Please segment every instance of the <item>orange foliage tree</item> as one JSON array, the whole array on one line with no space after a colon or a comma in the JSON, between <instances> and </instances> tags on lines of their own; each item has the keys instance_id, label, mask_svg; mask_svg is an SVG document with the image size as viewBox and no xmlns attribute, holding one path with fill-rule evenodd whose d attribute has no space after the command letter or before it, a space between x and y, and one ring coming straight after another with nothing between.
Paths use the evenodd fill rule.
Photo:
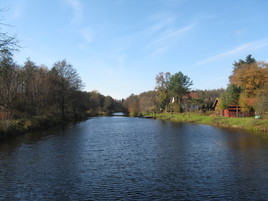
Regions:
<instances>
[{"instance_id":1,"label":"orange foliage tree","mask_svg":"<svg viewBox=\"0 0 268 201\"><path fill-rule=\"evenodd\" d=\"M266 83L268 83L268 64L264 62L255 62L250 64L246 63L242 65L238 68L234 68L233 73L230 77L230 83L238 86L243 88L249 97L255 97L257 93L261 90Z\"/></svg>"}]
</instances>

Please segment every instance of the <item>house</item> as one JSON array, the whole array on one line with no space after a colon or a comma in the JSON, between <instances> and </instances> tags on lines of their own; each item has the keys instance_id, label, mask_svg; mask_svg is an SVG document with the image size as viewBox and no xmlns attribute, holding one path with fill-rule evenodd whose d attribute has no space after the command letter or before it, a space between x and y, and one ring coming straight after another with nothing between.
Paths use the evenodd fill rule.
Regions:
<instances>
[{"instance_id":1,"label":"house","mask_svg":"<svg viewBox=\"0 0 268 201\"><path fill-rule=\"evenodd\" d=\"M254 99L252 98L248 98L247 100L247 106L252 108L248 111L245 111L242 106L236 105L228 105L228 107L226 109L222 110L219 108L219 105L220 99L217 98L214 103L213 106L215 113L215 115L219 116L232 117L251 117L255 116L255 112L253 108L251 107L254 105Z\"/></svg>"},{"instance_id":2,"label":"house","mask_svg":"<svg viewBox=\"0 0 268 201\"><path fill-rule=\"evenodd\" d=\"M220 111L219 108L219 98L216 98L212 106L212 108L214 108L215 113L216 111Z\"/></svg>"},{"instance_id":3,"label":"house","mask_svg":"<svg viewBox=\"0 0 268 201\"><path fill-rule=\"evenodd\" d=\"M228 117L241 117L243 116L242 109L239 105L229 105L228 108L223 111L223 116Z\"/></svg>"},{"instance_id":4,"label":"house","mask_svg":"<svg viewBox=\"0 0 268 201\"><path fill-rule=\"evenodd\" d=\"M196 101L199 97L198 98L198 93L196 91L192 91L190 92L186 95L182 97L182 102L181 107L183 111L189 110L194 111L199 110L199 105L197 101Z\"/></svg>"},{"instance_id":5,"label":"house","mask_svg":"<svg viewBox=\"0 0 268 201\"><path fill-rule=\"evenodd\" d=\"M176 110L173 104L173 109L174 111L178 110L177 111L183 112L188 111L194 111L199 110L199 106L197 101L196 100L198 99L198 95L196 91L192 91L180 98L178 97L172 97L170 101L171 104L176 103L178 104L175 104L177 108Z\"/></svg>"}]
</instances>

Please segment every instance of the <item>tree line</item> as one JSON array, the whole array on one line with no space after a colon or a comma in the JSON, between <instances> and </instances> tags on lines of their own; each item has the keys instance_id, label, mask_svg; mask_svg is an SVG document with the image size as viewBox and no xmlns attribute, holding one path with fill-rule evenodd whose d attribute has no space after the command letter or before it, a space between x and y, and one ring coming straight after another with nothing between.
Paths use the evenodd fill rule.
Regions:
<instances>
[{"instance_id":1,"label":"tree line","mask_svg":"<svg viewBox=\"0 0 268 201\"><path fill-rule=\"evenodd\" d=\"M206 90L199 90L191 91L192 80L186 75L181 72L176 73L172 75L171 73L167 72L161 72L155 76L155 89L151 91L145 92L138 95L131 94L123 103L125 110L134 116L138 116L146 113L177 112L181 112L186 111L190 109L189 105L193 104L201 110L205 111L213 109L213 104L218 97L224 92L224 89ZM194 96L191 95L194 94Z\"/></svg>"},{"instance_id":2,"label":"tree line","mask_svg":"<svg viewBox=\"0 0 268 201\"><path fill-rule=\"evenodd\" d=\"M243 112L262 116L268 113L268 63L264 62L258 61L249 54L245 59L246 60L240 59L239 61L235 61L233 65L233 71L229 78L229 83L226 89L204 90L191 90L192 80L181 72L173 74L161 72L155 77L156 84L155 89L151 91L141 93L140 95L135 95L133 94L124 101L124 106L128 112L135 116L144 113L148 113L155 112L159 113L164 112L181 112L191 110L189 105L193 104L201 111L214 110L214 106L215 100L219 100L219 109L222 111L232 105L237 105L241 108Z\"/></svg>"},{"instance_id":3,"label":"tree line","mask_svg":"<svg viewBox=\"0 0 268 201\"><path fill-rule=\"evenodd\" d=\"M37 66L34 62L29 59L25 62L23 66L18 65L13 61L12 56L2 55L0 59L0 110L6 119L19 118L26 118L32 116L51 116L60 118L64 121L70 119L76 120L84 117L88 115L94 115L102 113L108 114L116 110L120 110L120 101L116 101L110 96L105 96L96 91L89 92L83 91L83 83L75 68L65 60L57 61L50 70L44 65Z\"/></svg>"}]
</instances>

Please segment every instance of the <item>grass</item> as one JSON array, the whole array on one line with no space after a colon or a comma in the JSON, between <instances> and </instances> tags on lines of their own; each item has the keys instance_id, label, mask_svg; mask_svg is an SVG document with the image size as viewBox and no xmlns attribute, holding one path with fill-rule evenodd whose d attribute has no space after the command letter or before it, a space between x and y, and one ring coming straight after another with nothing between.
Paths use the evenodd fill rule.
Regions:
<instances>
[{"instance_id":1,"label":"grass","mask_svg":"<svg viewBox=\"0 0 268 201\"><path fill-rule=\"evenodd\" d=\"M164 120L168 120L178 122L191 122L205 124L223 127L240 128L249 130L260 131L268 132L268 119L255 119L254 117L238 118L233 118L218 116L211 116L203 114L194 113L188 114L190 113L173 113L175 114L167 113L160 113L162 114L148 115L143 115L148 118L152 117L151 118L155 117L157 119Z\"/></svg>"},{"instance_id":2,"label":"grass","mask_svg":"<svg viewBox=\"0 0 268 201\"><path fill-rule=\"evenodd\" d=\"M45 116L36 116L29 119L4 120L0 120L0 140L3 140L21 134L38 129L46 129L53 126L58 124L61 123L61 120L56 118Z\"/></svg>"}]
</instances>

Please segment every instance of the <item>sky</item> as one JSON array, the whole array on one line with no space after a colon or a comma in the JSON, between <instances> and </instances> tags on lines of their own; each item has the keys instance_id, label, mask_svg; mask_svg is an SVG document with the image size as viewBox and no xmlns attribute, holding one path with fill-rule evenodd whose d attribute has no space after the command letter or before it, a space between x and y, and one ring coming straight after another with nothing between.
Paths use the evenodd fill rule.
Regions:
<instances>
[{"instance_id":1,"label":"sky","mask_svg":"<svg viewBox=\"0 0 268 201\"><path fill-rule=\"evenodd\" d=\"M145 91L154 90L156 75L161 72L169 72L173 74L180 71L193 81L192 90L226 88L233 68L232 64L240 59L245 59L247 55L252 54L257 61L268 61L268 0L226 0L222 1L210 0L0 0L0 6L4 12L0 12L1 22L10 26L1 25L0 31L7 32L11 35L16 34L20 42L20 51L14 53L14 60L22 66L28 57L39 66L43 64L50 68L58 61L65 59L76 69L85 85L83 90L88 91L96 90L105 95L109 95L117 99L126 98L133 93L139 94Z\"/></svg>"}]
</instances>

